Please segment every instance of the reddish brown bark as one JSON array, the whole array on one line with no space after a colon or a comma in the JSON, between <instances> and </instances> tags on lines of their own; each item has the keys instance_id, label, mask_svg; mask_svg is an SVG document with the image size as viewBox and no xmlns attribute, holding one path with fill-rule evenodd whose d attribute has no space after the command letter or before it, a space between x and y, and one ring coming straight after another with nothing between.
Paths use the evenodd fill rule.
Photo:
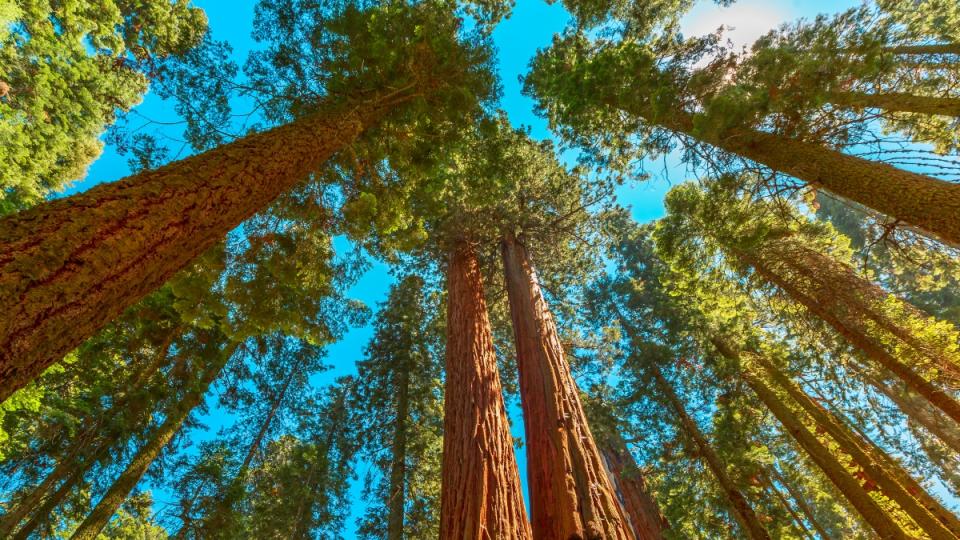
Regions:
<instances>
[{"instance_id":1,"label":"reddish brown bark","mask_svg":"<svg viewBox=\"0 0 960 540\"><path fill-rule=\"evenodd\" d=\"M553 320L525 248L512 234L505 234L502 244L503 264L515 339L521 398L524 415L529 490L531 502L532 529L537 538L626 539L633 538L593 438Z\"/></svg>"},{"instance_id":2,"label":"reddish brown bark","mask_svg":"<svg viewBox=\"0 0 960 540\"><path fill-rule=\"evenodd\" d=\"M354 107L326 108L322 112L277 128L243 138L213 150L111 183L99 185L83 193L52 201L0 221L0 329L0 402L31 380L127 308L160 285L230 231L308 175L389 111L397 99L364 102Z\"/></svg>"},{"instance_id":3,"label":"reddish brown bark","mask_svg":"<svg viewBox=\"0 0 960 540\"><path fill-rule=\"evenodd\" d=\"M504 403L479 266L473 247L465 242L454 247L449 259L447 273L448 294L445 401L442 473L440 537L445 540L531 539L530 526L526 515L508 420Z\"/></svg>"},{"instance_id":4,"label":"reddish brown bark","mask_svg":"<svg viewBox=\"0 0 960 540\"><path fill-rule=\"evenodd\" d=\"M636 463L625 442L616 432L608 432L598 443L614 488L619 497L622 507L637 540L663 540L663 530L669 529L669 524L661 512L657 502L649 492L642 472Z\"/></svg>"}]
</instances>

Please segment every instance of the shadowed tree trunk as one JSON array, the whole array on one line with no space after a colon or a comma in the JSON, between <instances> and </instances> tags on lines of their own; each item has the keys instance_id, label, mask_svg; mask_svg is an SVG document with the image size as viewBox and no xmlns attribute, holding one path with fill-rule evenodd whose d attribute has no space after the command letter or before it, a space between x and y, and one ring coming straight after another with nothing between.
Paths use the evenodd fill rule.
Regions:
<instances>
[{"instance_id":1,"label":"shadowed tree trunk","mask_svg":"<svg viewBox=\"0 0 960 540\"><path fill-rule=\"evenodd\" d=\"M450 255L447 272L448 308L442 473L440 537L444 540L527 539L532 537L526 515L510 429L503 398L479 266L473 246L465 241L455 246Z\"/></svg>"},{"instance_id":2,"label":"shadowed tree trunk","mask_svg":"<svg viewBox=\"0 0 960 540\"><path fill-rule=\"evenodd\" d=\"M138 389L146 382L150 380L169 359L168 353L174 340L179 333L175 326L166 336L151 359L140 367L126 384L124 390L112 397L113 405L94 419L78 434L74 438L66 452L62 455L53 470L45 477L43 481L17 502L15 507L0 518L0 538L6 538L27 515L33 512L41 519L32 520L19 531L26 537L55 508L61 503L88 470L103 456L114 441L109 436L105 439L102 430L103 422L115 415L124 414L128 407L132 392ZM51 490L65 478L64 483L51 495ZM34 512L44 499L48 499L39 510ZM90 448L99 439L98 447ZM87 454L93 452L92 456Z\"/></svg>"},{"instance_id":3,"label":"shadowed tree trunk","mask_svg":"<svg viewBox=\"0 0 960 540\"><path fill-rule=\"evenodd\" d=\"M634 459L622 437L614 431L605 430L598 443L602 455L615 490L637 540L663 540L663 531L669 528L669 524L661 512L657 503L647 488L642 472Z\"/></svg>"},{"instance_id":4,"label":"shadowed tree trunk","mask_svg":"<svg viewBox=\"0 0 960 540\"><path fill-rule=\"evenodd\" d=\"M389 480L388 505L388 517L387 540L402 540L404 536L404 522L406 506L406 477L407 423L409 415L409 394L411 362L408 360L394 371L394 383L397 390L394 424L394 433L391 452L391 467Z\"/></svg>"},{"instance_id":5,"label":"shadowed tree trunk","mask_svg":"<svg viewBox=\"0 0 960 540\"><path fill-rule=\"evenodd\" d=\"M831 104L844 107L881 109L890 112L901 112L933 115L960 116L960 99L940 97L915 95L903 93L887 93L835 92L828 95L828 100Z\"/></svg>"},{"instance_id":6,"label":"shadowed tree trunk","mask_svg":"<svg viewBox=\"0 0 960 540\"><path fill-rule=\"evenodd\" d=\"M960 422L960 403L949 394L919 374L917 369L928 370L931 366L936 367L941 384L956 388L960 379L960 367L957 362L957 353L945 344L931 343L916 336L913 328L922 328L929 318L903 301L894 300L899 313L899 319L889 314L885 305L890 297L882 289L858 276L850 267L800 244L788 237L765 242L751 253L727 246L727 251L755 270L761 277L782 290L828 324L880 366L894 374L912 390L926 399L956 422Z\"/></svg>"},{"instance_id":7,"label":"shadowed tree trunk","mask_svg":"<svg viewBox=\"0 0 960 540\"><path fill-rule=\"evenodd\" d=\"M137 451L130 463L72 535L71 540L93 540L97 537L165 447L182 427L183 423L192 411L202 402L207 390L220 373L239 345L235 342L219 353L218 358L205 367L203 374L196 387L188 390L185 396L177 403L154 433L151 439Z\"/></svg>"},{"instance_id":8,"label":"shadowed tree trunk","mask_svg":"<svg viewBox=\"0 0 960 540\"><path fill-rule=\"evenodd\" d=\"M885 51L893 54L914 55L954 54L960 55L960 43L947 43L945 44L915 45L910 45L891 47L884 49Z\"/></svg>"},{"instance_id":9,"label":"shadowed tree trunk","mask_svg":"<svg viewBox=\"0 0 960 540\"><path fill-rule=\"evenodd\" d=\"M780 395L768 385L765 379L756 375L748 366L744 366L741 372L744 379L767 408L812 460L823 472L861 516L882 539L904 539L912 538L901 527L870 495L865 485L877 480L863 471L866 477L862 483L845 467L831 451L807 426L794 410L786 404ZM739 355L729 346L721 340L715 338L710 340L721 354L733 360L739 360ZM817 430L825 429L817 424Z\"/></svg>"},{"instance_id":10,"label":"shadowed tree trunk","mask_svg":"<svg viewBox=\"0 0 960 540\"><path fill-rule=\"evenodd\" d=\"M656 364L651 362L649 366L650 371L654 378L660 391L673 408L679 419L684 432L693 440L702 458L717 480L723 492L733 511L733 515L742 529L751 540L770 540L769 534L760 522L756 514L744 495L736 486L727 473L725 466L713 449L697 425L687 413L683 403L679 398Z\"/></svg>"},{"instance_id":11,"label":"shadowed tree trunk","mask_svg":"<svg viewBox=\"0 0 960 540\"><path fill-rule=\"evenodd\" d=\"M0 311L6 315L0 319L0 401L38 376L45 369L166 280L256 212L303 179L391 110L402 97L363 102L354 107L325 107L322 112L291 123L116 182L98 185L83 193L52 201L0 220Z\"/></svg>"},{"instance_id":12,"label":"shadowed tree trunk","mask_svg":"<svg viewBox=\"0 0 960 540\"><path fill-rule=\"evenodd\" d=\"M536 274L525 248L511 233L503 235L502 248L504 274L515 338L520 390L525 428L532 529L536 538L629 539L633 538L592 435L551 314L541 291Z\"/></svg>"}]
</instances>

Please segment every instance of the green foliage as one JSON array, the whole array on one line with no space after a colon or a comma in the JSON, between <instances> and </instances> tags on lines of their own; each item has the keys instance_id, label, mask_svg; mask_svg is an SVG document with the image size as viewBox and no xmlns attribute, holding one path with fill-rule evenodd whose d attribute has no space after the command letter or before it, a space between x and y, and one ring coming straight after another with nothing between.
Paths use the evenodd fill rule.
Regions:
<instances>
[{"instance_id":1,"label":"green foliage","mask_svg":"<svg viewBox=\"0 0 960 540\"><path fill-rule=\"evenodd\" d=\"M0 139L5 140L0 152L0 165L4 172L0 185L0 214L11 212L42 200L49 192L63 189L69 182L81 178L92 161L98 157L102 149L99 137L106 126L113 123L118 112L126 111L139 103L157 64L172 56L181 55L198 43L206 30L205 14L184 0L114 0L95 2L51 2L47 0L28 0L0 8L0 112Z\"/></svg>"}]
</instances>

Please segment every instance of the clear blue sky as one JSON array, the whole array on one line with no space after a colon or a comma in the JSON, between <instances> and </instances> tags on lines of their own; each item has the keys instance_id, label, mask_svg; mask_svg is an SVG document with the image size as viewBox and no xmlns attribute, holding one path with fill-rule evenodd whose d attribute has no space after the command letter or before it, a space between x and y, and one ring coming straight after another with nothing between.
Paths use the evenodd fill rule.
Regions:
<instances>
[{"instance_id":1,"label":"clear blue sky","mask_svg":"<svg viewBox=\"0 0 960 540\"><path fill-rule=\"evenodd\" d=\"M541 0L519 0L512 16L498 27L493 36L498 50L498 67L503 84L504 93L501 105L515 125L529 126L535 138L551 137L545 121L534 114L532 100L522 95L520 78L536 50L549 44L553 35L563 29L569 18L559 4L549 5ZM710 1L702 1L682 22L686 34L702 34L712 31L721 25L732 26L729 36L735 43L746 44L780 23L825 12L834 12L859 4L852 0L742 0L730 8L718 8ZM622 188L618 194L622 204L630 206L636 219L646 221L660 217L663 213L662 198L670 186L691 176L676 159L669 157L664 161L648 164L647 169L655 175L649 182ZM255 0L194 0L195 4L206 9L215 39L229 41L235 49L236 58L241 65L253 43L250 37ZM338 376L354 372L354 362L362 357L362 350L371 333L370 327L351 330L343 340L329 348L328 362L334 365L333 369L316 377L315 384L322 385ZM125 160L108 147L102 157L92 166L86 179L77 182L67 193L82 191L99 182L116 180L129 173ZM350 295L374 307L385 298L390 279L383 265L376 265L350 290ZM149 94L136 111L154 120L168 121L177 119L171 105ZM229 419L215 413L203 421L212 429L208 433L191 433L193 439L208 438ZM515 403L510 406L516 436L522 436L522 423ZM354 488L354 516L361 515L360 486ZM169 493L155 487L158 502L169 501ZM525 478L525 459L521 450L518 454L522 474ZM348 526L348 534L353 526L352 519Z\"/></svg>"}]
</instances>

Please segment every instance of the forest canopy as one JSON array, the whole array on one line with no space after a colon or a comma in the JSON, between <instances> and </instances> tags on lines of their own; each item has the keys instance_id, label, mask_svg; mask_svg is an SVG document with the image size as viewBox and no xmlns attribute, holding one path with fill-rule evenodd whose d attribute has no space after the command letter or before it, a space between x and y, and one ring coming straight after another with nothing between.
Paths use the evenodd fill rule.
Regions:
<instances>
[{"instance_id":1,"label":"forest canopy","mask_svg":"<svg viewBox=\"0 0 960 540\"><path fill-rule=\"evenodd\" d=\"M767 10L753 0L572 0L516 3L502 0L252 0L230 4L204 0L0 0L0 538L17 539L618 539L960 539L960 4L952 0L865 0ZM749 37L738 26L769 25Z\"/></svg>"}]
</instances>

